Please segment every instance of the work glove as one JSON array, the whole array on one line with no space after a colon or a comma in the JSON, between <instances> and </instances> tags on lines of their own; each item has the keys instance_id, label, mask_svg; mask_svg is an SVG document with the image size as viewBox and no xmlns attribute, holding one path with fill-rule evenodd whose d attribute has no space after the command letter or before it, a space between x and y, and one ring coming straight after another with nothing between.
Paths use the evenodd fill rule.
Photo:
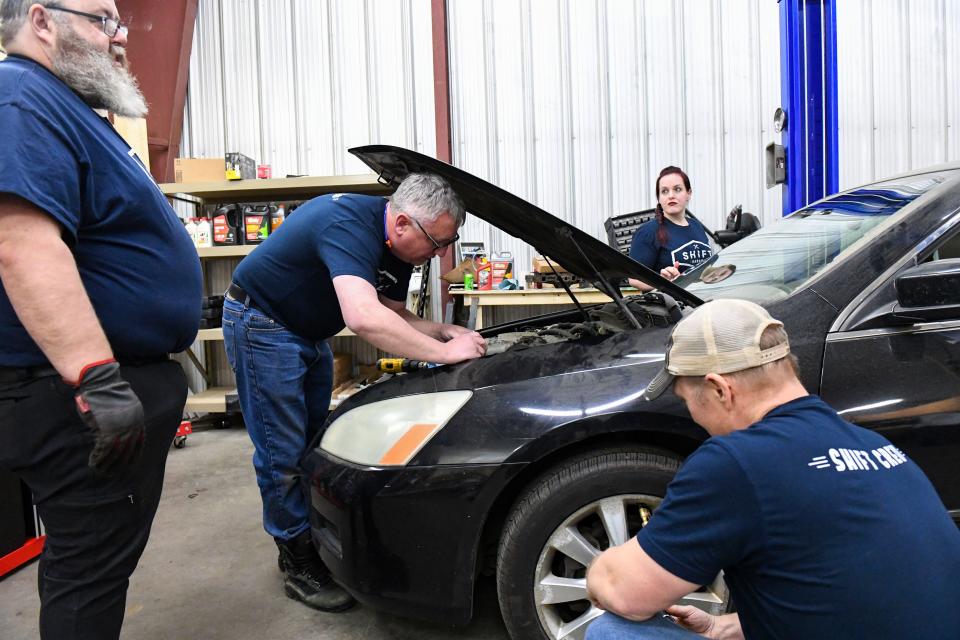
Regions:
<instances>
[{"instance_id":1,"label":"work glove","mask_svg":"<svg viewBox=\"0 0 960 640\"><path fill-rule=\"evenodd\" d=\"M121 377L119 364L113 360L88 365L82 369L75 397L78 412L82 420L94 436L94 446L87 463L97 474L108 475L133 463L138 459L143 449L145 433L144 422L144 411L140 401L128 383Z\"/></svg>"}]
</instances>

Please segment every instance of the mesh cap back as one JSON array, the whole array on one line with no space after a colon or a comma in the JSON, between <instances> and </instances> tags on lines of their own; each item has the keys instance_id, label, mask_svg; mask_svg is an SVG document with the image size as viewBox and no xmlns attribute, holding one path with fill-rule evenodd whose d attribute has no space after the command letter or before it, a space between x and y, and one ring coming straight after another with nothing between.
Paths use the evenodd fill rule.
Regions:
<instances>
[{"instance_id":1,"label":"mesh cap back","mask_svg":"<svg viewBox=\"0 0 960 640\"><path fill-rule=\"evenodd\" d=\"M761 335L769 327L783 326L781 322L772 318L764 308L749 301L733 299L722 299L705 303L678 323L672 332L665 360L665 368L650 382L643 396L650 400L666 392L676 376L702 376L710 373L725 374L748 369L781 359L789 354L789 344L785 342L765 350L760 348Z\"/></svg>"}]
</instances>

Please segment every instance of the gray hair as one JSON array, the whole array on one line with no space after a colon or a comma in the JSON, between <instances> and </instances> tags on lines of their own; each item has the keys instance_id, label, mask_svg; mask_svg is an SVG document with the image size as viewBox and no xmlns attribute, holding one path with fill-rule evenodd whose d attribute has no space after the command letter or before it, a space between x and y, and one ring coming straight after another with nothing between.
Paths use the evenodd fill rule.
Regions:
<instances>
[{"instance_id":1,"label":"gray hair","mask_svg":"<svg viewBox=\"0 0 960 640\"><path fill-rule=\"evenodd\" d=\"M405 178L390 199L393 208L404 212L422 222L433 221L446 212L455 219L458 229L465 221L465 211L462 201L447 181L438 175L422 173L412 173Z\"/></svg>"},{"instance_id":2,"label":"gray hair","mask_svg":"<svg viewBox=\"0 0 960 640\"><path fill-rule=\"evenodd\" d=\"M26 20L28 8L37 1L35 0L0 0L0 46L5 48L14 38L22 27Z\"/></svg>"}]
</instances>

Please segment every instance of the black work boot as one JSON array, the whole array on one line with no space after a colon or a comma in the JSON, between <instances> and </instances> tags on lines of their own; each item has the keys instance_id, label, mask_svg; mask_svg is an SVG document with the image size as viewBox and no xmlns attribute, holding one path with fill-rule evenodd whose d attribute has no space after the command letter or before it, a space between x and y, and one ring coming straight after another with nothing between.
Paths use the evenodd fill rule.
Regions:
<instances>
[{"instance_id":1,"label":"black work boot","mask_svg":"<svg viewBox=\"0 0 960 640\"><path fill-rule=\"evenodd\" d=\"M278 563L285 573L284 582L284 589L287 596L302 602L312 608L328 612L339 612L347 610L355 604L355 600L341 587L335 582L313 546L308 530L289 541L276 541L280 552Z\"/></svg>"}]
</instances>

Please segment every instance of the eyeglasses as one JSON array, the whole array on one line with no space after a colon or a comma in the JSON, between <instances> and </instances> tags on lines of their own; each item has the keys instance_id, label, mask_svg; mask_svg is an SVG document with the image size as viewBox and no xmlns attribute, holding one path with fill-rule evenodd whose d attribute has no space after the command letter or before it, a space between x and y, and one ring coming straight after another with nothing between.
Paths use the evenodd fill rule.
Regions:
<instances>
[{"instance_id":1,"label":"eyeglasses","mask_svg":"<svg viewBox=\"0 0 960 640\"><path fill-rule=\"evenodd\" d=\"M441 243L436 240L428 233L417 219L411 216L408 216L431 242L434 246L436 250L441 250L449 246L459 240L459 234L456 234L451 238Z\"/></svg>"},{"instance_id":2,"label":"eyeglasses","mask_svg":"<svg viewBox=\"0 0 960 640\"><path fill-rule=\"evenodd\" d=\"M55 5L44 5L45 9L59 11L76 15L86 18L92 21L96 21L101 23L104 34L111 38L115 37L119 31L125 37L128 33L128 27L117 20L109 17L100 15L83 12Z\"/></svg>"}]
</instances>

